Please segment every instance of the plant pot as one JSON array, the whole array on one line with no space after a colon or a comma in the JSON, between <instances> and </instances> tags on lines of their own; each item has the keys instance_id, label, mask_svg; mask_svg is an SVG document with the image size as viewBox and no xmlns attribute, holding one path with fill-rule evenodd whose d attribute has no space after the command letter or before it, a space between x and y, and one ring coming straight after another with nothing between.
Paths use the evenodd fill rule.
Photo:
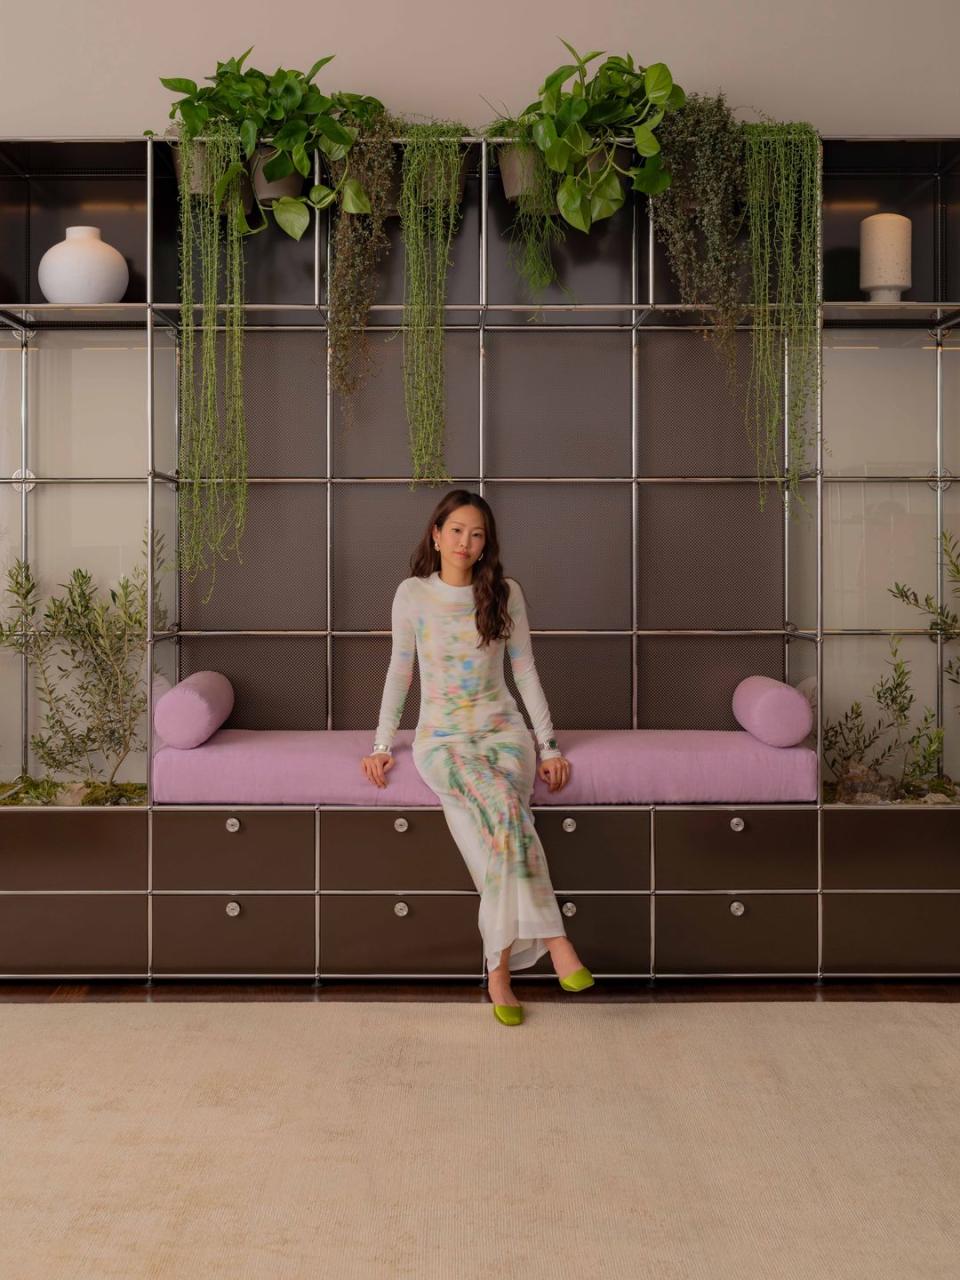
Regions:
<instances>
[{"instance_id":1,"label":"plant pot","mask_svg":"<svg viewBox=\"0 0 960 1280\"><path fill-rule=\"evenodd\" d=\"M385 217L394 217L399 216L402 184L402 163L399 159L394 168L384 214ZM467 153L465 150L461 155L458 183L457 202L462 202L465 193Z\"/></svg>"},{"instance_id":2,"label":"plant pot","mask_svg":"<svg viewBox=\"0 0 960 1280\"><path fill-rule=\"evenodd\" d=\"M617 145L614 150L614 161L622 170L633 166L635 157L632 149L622 145ZM594 173L600 169L605 162L604 153L598 152L589 157L586 166L589 172ZM618 174L622 181L623 175Z\"/></svg>"},{"instance_id":3,"label":"plant pot","mask_svg":"<svg viewBox=\"0 0 960 1280\"><path fill-rule=\"evenodd\" d=\"M303 192L304 177L297 171L287 177L273 181L268 180L263 173L263 166L278 153L276 149L268 145L260 145L251 158L249 168L253 189L260 203L266 205L271 205L277 200L284 197L297 197Z\"/></svg>"},{"instance_id":4,"label":"plant pot","mask_svg":"<svg viewBox=\"0 0 960 1280\"><path fill-rule=\"evenodd\" d=\"M535 145L524 143L514 143L498 147L497 155L504 194L507 200L516 200L522 195L532 195L536 189L536 168L538 153ZM537 207L534 211L546 214L557 212L556 200L542 201L542 207Z\"/></svg>"},{"instance_id":5,"label":"plant pot","mask_svg":"<svg viewBox=\"0 0 960 1280\"><path fill-rule=\"evenodd\" d=\"M206 149L202 142L195 145L194 160L191 175L190 194L197 195L203 194L206 188ZM182 185L182 168L179 150L179 131L176 126L171 126L164 136L176 144L171 147L174 167L178 183ZM249 214L253 207L253 192L248 175L241 175L242 206L245 214Z\"/></svg>"}]
</instances>

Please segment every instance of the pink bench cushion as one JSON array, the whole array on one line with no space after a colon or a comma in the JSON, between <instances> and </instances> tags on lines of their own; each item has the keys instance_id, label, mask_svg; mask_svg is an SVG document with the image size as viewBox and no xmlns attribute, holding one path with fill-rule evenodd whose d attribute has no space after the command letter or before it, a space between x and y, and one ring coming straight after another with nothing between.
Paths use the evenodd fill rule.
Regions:
<instances>
[{"instance_id":1,"label":"pink bench cushion","mask_svg":"<svg viewBox=\"0 0 960 1280\"><path fill-rule=\"evenodd\" d=\"M570 781L553 793L537 775L532 794L533 804L764 803L816 801L816 753L806 746L779 748L766 745L745 731L641 730L564 730L560 740L571 767ZM360 758L370 750L368 730L262 730L220 729L203 745L187 750L165 746L155 753L153 771L154 800L159 803L220 804L304 804L378 806L439 806L439 800L418 774L411 753L413 730L399 730L393 742L396 763L386 776L386 787L378 788L362 774Z\"/></svg>"}]
</instances>

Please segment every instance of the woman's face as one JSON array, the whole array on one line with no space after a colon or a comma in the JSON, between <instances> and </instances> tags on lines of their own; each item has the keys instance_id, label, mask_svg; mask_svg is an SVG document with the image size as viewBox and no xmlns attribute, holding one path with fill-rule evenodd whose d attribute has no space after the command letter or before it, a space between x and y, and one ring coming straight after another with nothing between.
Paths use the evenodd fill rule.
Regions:
<instances>
[{"instance_id":1,"label":"woman's face","mask_svg":"<svg viewBox=\"0 0 960 1280\"><path fill-rule=\"evenodd\" d=\"M439 543L442 564L461 572L470 570L483 551L486 537L483 512L472 506L466 505L452 511L441 528L434 526L433 536Z\"/></svg>"}]
</instances>

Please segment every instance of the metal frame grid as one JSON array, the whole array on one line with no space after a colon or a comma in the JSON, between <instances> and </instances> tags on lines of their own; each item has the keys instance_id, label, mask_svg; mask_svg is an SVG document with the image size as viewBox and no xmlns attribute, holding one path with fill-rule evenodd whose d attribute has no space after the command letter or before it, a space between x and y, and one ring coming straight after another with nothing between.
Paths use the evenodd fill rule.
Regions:
<instances>
[{"instance_id":1,"label":"metal frame grid","mask_svg":"<svg viewBox=\"0 0 960 1280\"><path fill-rule=\"evenodd\" d=\"M823 772L822 749L823 725L823 644L825 636L853 634L865 635L928 634L924 628L868 629L844 628L825 630L823 626L823 526L822 509L823 483L869 483L890 480L931 480L930 476L907 477L823 475L822 333L826 311L844 314L844 304L823 304L822 220L823 208L823 147L821 142L818 214L818 334L816 405L816 465L812 475L804 474L802 479L816 482L816 631L786 625L781 629L698 630L694 629L647 629L638 627L637 564L638 485L646 483L755 483L755 478L735 476L687 477L675 476L640 477L637 473L638 433L637 390L637 357L642 331L665 331L703 330L702 308L657 302L654 265L654 232L652 210L648 219L646 241L648 298L639 298L639 265L640 241L637 196L632 196L631 277L631 301L627 304L606 304L586 303L549 304L539 307L521 303L491 304L487 297L489 147L507 139L484 138L468 135L459 140L466 145L479 143L481 203L479 238L479 304L446 304L444 311L454 316L459 311L479 313L478 324L444 323L445 331L475 331L478 335L480 365L479 388L479 474L463 482L475 483L480 493L484 493L485 341L488 313L498 311L522 311L627 312L627 323L564 325L562 332L618 330L631 332L631 433L632 473L629 478L563 477L565 483L609 483L611 479L631 483L632 565L632 625L629 633L622 631L592 632L588 634L630 634L632 647L631 691L633 728L637 727L636 684L637 643L640 635L784 635L786 669L789 677L789 640L813 642L816 655L817 709L816 722L817 778L817 852L818 946L816 971L787 974L739 973L695 974L663 973L655 970L655 899L657 892L655 881L655 813L658 808L699 810L703 806L602 806L646 810L651 814L650 847L650 890L635 891L650 897L650 974L603 974L608 977L638 977L752 978L775 977L822 978L823 893L822 875L823 859L823 810ZM147 450L148 545L152 548L154 534L155 482L169 483L179 495L178 478L155 468L154 363L155 330L157 325L177 327L169 311L175 305L155 300L154 243L155 143L170 144L164 139L146 139L146 169L147 303L102 306L103 325L145 328L147 339L147 386L146 390ZM155 805L152 790L153 720L153 653L155 644L172 640L176 647L176 666L179 679L179 638L183 635L302 635L325 636L327 656L327 727L332 729L332 642L335 635L378 635L382 632L336 632L330 627L307 631L179 631L179 592L176 597L174 630L158 634L154 633L154 568L152 554L148 560L148 713L147 717L148 857L148 979L153 981L153 941L152 898L155 894L173 894L177 891L153 889L153 810L210 810L208 805ZM36 332L34 325L38 320L41 328L45 314L69 316L71 308L51 304L25 305L0 310L0 324L18 333L21 344L21 395L20 399L21 469L27 467L29 410L27 387L27 349ZM936 327L930 331L937 344L937 469L936 474L938 535L943 526L942 491L950 481L950 473L943 469L943 419L942 364L943 334L960 322L960 306L905 303L892 310L906 318L920 310L936 312ZM327 346L326 425L327 437L326 476L313 478L291 477L252 478L250 483L315 483L327 486L327 621L332 620L332 521L331 486L339 482L332 476L332 395L329 376L330 352ZM329 297L330 254L332 214L327 211L326 257L321 252L319 216L314 216L314 296L312 304L255 304L248 307L248 313L271 311L325 313L327 305L321 302L321 280L325 277ZM165 977L229 978L290 977L319 979L319 815L322 810L346 807L318 805L314 806L284 806L285 810L292 808L312 808L315 813L316 884L313 890L291 891L315 895L315 922L317 926L316 972L312 974L203 974L199 973L158 975ZM27 492L36 483L144 483L144 477L35 477L26 472L26 482L17 484L21 497L21 556L27 558ZM22 768L27 768L29 735L28 718L28 676L26 658L21 658L21 690ZM660 890L660 894L704 894L810 893L814 890L754 890L742 888L715 890ZM786 493L784 508L784 613L785 619L790 568L789 551L790 496ZM710 805L711 809L736 811L801 808L807 812L813 802L801 804ZM937 637L937 724L942 725L943 703L943 640ZM327 326L322 322L304 325L260 325L249 323L244 326L249 331L263 329L272 332L301 329L324 332ZM68 974L8 975L14 977L140 977L144 974ZM351 477L347 483L409 483L409 477ZM436 974L405 974L363 974L364 979L438 978ZM551 477L496 477L496 483L550 483ZM657 318L692 312L689 324L657 324ZM140 138L96 139L34 139L30 141L141 142ZM937 604L943 601L943 564L938 554L937 579ZM402 304L375 304L374 312L402 312ZM443 976L453 978L483 977L483 959L481 946L477 973ZM234 811L271 809L278 806L234 805L224 807ZM403 325L369 323L366 329L395 331ZM858 892L956 892L960 890L862 890ZM496 332L525 331L525 325L495 325ZM897 974L830 975L894 977L927 976L923 974ZM563 635L580 633L553 629L533 634ZM597 806L568 806L570 812L593 810ZM352 812L361 809L382 810L382 806L349 806ZM223 896L223 890L207 890L190 892ZM855 303L847 312L855 317L861 308ZM788 375L789 353L784 350L784 370ZM784 446L788 439L789 424L784 420ZM17 483L17 478L0 478L0 483ZM315 164L315 180L319 180L319 158ZM357 976L324 974L324 978ZM88 327L90 320L82 321L76 327ZM179 447L179 422L174 426ZM456 891L417 891L434 894ZM592 890L582 892L597 895L604 891ZM99 308L83 308L84 315ZM323 891L332 895L347 891ZM550 976L527 974L530 978ZM361 891L378 894L383 891Z\"/></svg>"}]
</instances>

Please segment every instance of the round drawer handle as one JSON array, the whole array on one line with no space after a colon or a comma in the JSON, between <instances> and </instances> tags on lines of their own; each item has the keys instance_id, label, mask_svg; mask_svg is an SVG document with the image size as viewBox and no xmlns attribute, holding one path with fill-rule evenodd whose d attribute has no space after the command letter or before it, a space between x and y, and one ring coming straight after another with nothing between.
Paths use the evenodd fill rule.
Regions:
<instances>
[{"instance_id":1,"label":"round drawer handle","mask_svg":"<svg viewBox=\"0 0 960 1280\"><path fill-rule=\"evenodd\" d=\"M745 905L739 901L733 901L730 905L730 913L738 917L743 915L745 911Z\"/></svg>"},{"instance_id":2,"label":"round drawer handle","mask_svg":"<svg viewBox=\"0 0 960 1280\"><path fill-rule=\"evenodd\" d=\"M561 912L564 916L569 918L574 916L577 911L577 905L573 902L565 902L561 908Z\"/></svg>"},{"instance_id":3,"label":"round drawer handle","mask_svg":"<svg viewBox=\"0 0 960 1280\"><path fill-rule=\"evenodd\" d=\"M241 911L241 904L235 901L232 901L227 903L225 910L227 915L231 917L235 917L239 915Z\"/></svg>"},{"instance_id":4,"label":"round drawer handle","mask_svg":"<svg viewBox=\"0 0 960 1280\"><path fill-rule=\"evenodd\" d=\"M394 914L399 917L404 917L408 915L409 911L409 907L407 903L403 902L398 902L393 906Z\"/></svg>"},{"instance_id":5,"label":"round drawer handle","mask_svg":"<svg viewBox=\"0 0 960 1280\"><path fill-rule=\"evenodd\" d=\"M225 825L227 832L237 832L240 828L240 820L236 817L230 817L226 819Z\"/></svg>"},{"instance_id":6,"label":"round drawer handle","mask_svg":"<svg viewBox=\"0 0 960 1280\"><path fill-rule=\"evenodd\" d=\"M397 817L394 822L394 827L396 831L403 832L407 830L409 825L408 820L403 817Z\"/></svg>"},{"instance_id":7,"label":"round drawer handle","mask_svg":"<svg viewBox=\"0 0 960 1280\"><path fill-rule=\"evenodd\" d=\"M730 824L731 829L735 832L740 832L744 830L745 824L743 817L736 816L731 819Z\"/></svg>"},{"instance_id":8,"label":"round drawer handle","mask_svg":"<svg viewBox=\"0 0 960 1280\"><path fill-rule=\"evenodd\" d=\"M562 829L566 832L572 832L576 830L577 823L573 817L565 817L562 822Z\"/></svg>"}]
</instances>

